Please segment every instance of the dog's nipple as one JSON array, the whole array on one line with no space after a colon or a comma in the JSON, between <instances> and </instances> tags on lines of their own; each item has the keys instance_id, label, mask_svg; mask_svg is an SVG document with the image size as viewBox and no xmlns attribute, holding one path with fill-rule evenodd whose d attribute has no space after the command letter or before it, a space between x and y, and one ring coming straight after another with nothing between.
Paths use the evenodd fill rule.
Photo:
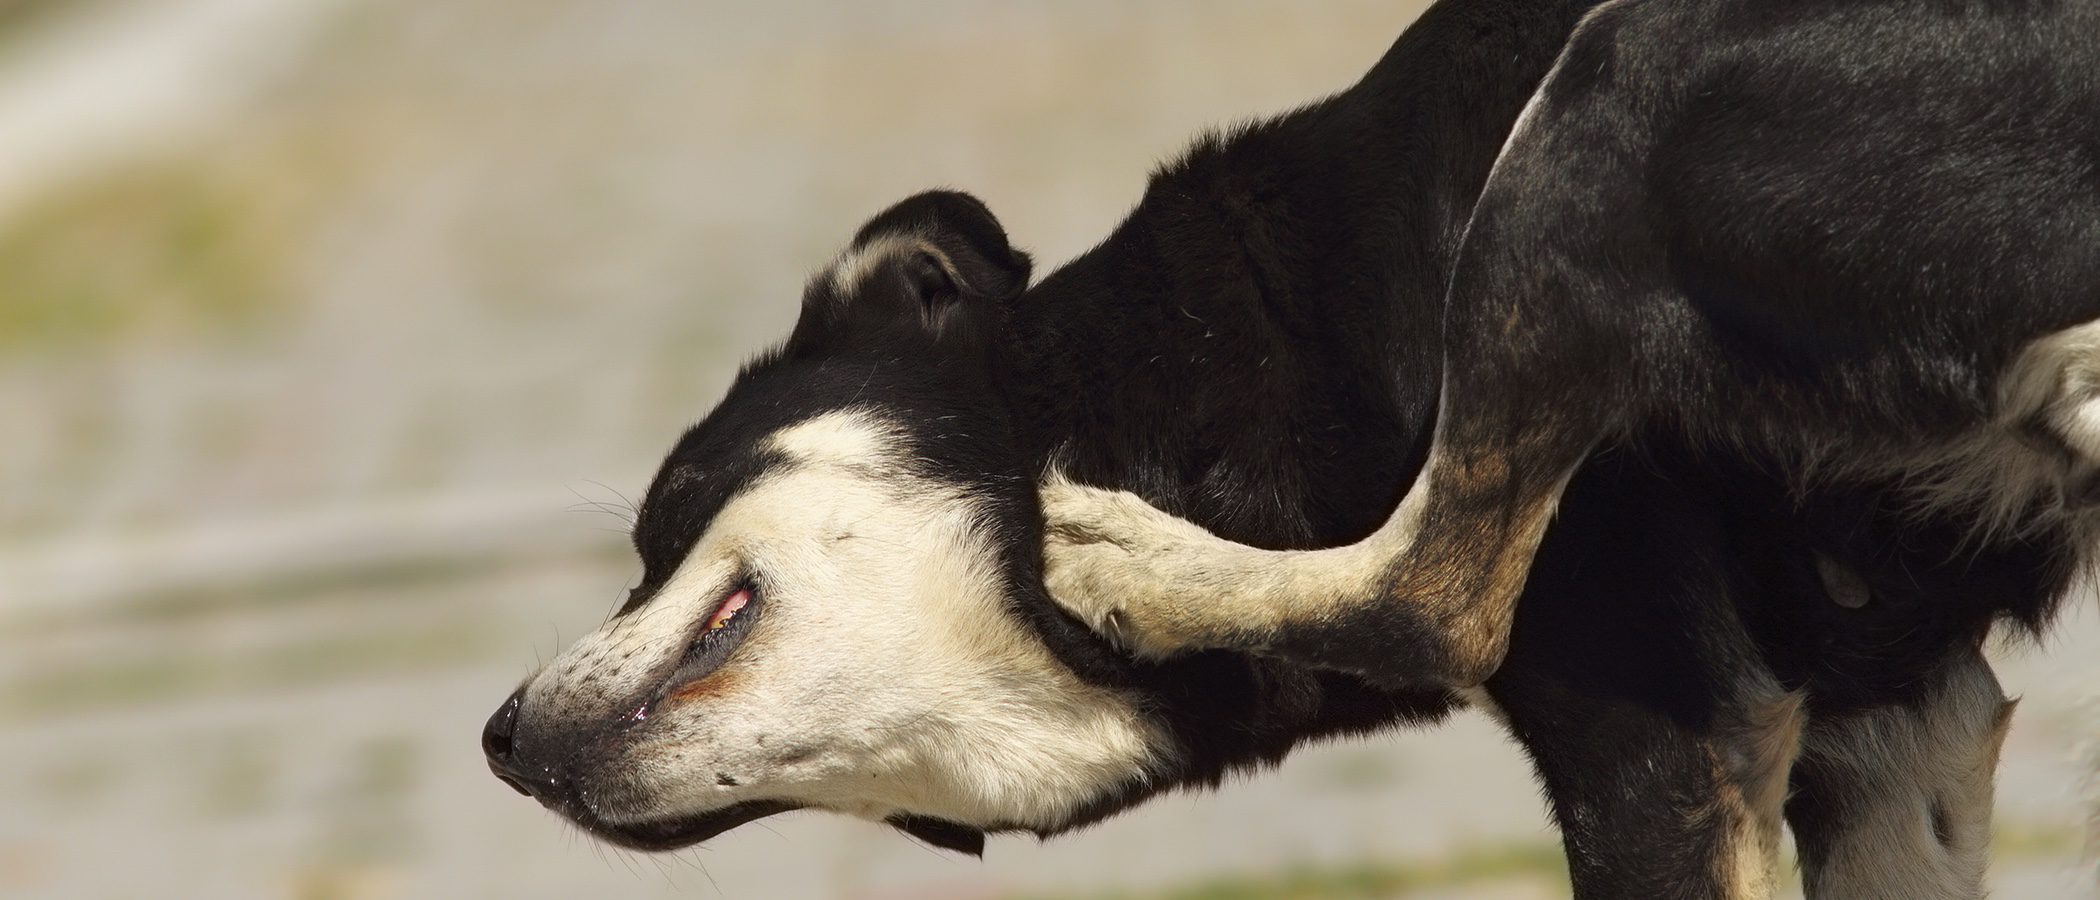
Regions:
<instances>
[{"instance_id":1,"label":"dog's nipple","mask_svg":"<svg viewBox=\"0 0 2100 900\"><path fill-rule=\"evenodd\" d=\"M1870 590L1864 579L1857 572L1818 552L1815 556L1816 569L1826 592L1839 606L1849 609L1858 609L1866 606L1870 598Z\"/></svg>"}]
</instances>

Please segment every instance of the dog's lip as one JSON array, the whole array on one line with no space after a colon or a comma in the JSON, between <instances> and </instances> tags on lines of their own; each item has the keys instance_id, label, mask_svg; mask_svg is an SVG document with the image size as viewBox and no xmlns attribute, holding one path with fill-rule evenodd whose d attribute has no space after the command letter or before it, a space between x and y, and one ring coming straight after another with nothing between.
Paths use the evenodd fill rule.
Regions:
<instances>
[{"instance_id":1,"label":"dog's lip","mask_svg":"<svg viewBox=\"0 0 2100 900\"><path fill-rule=\"evenodd\" d=\"M608 822L592 814L572 814L571 819L594 835L622 847L646 851L668 851L693 846L740 826L770 816L799 809L799 805L786 801L750 800L702 813L640 822Z\"/></svg>"}]
</instances>

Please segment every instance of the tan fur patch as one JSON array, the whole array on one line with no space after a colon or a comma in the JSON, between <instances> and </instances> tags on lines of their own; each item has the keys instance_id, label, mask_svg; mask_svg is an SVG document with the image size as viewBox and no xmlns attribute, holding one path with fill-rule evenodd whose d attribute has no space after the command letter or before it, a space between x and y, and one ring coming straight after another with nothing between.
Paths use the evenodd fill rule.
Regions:
<instances>
[{"instance_id":1,"label":"tan fur patch","mask_svg":"<svg viewBox=\"0 0 2100 900\"><path fill-rule=\"evenodd\" d=\"M733 668L725 668L706 677L676 689L666 695L664 708L733 693L743 679Z\"/></svg>"},{"instance_id":2,"label":"tan fur patch","mask_svg":"<svg viewBox=\"0 0 2100 900\"><path fill-rule=\"evenodd\" d=\"M1783 692L1776 683L1765 682L1749 691L1750 698L1737 714L1738 721L1718 745L1723 756L1716 760L1717 782L1721 787L1715 814L1730 824L1733 833L1720 863L1731 900L1773 897L1777 889L1777 863L1782 836L1783 812L1791 769L1800 749L1806 721L1803 692Z\"/></svg>"},{"instance_id":3,"label":"tan fur patch","mask_svg":"<svg viewBox=\"0 0 2100 900\"><path fill-rule=\"evenodd\" d=\"M1353 545L1312 551L1268 551L1225 540L1188 521L1157 510L1133 494L1075 485L1053 475L1040 492L1046 518L1046 581L1054 598L1083 621L1142 655L1159 656L1203 648L1265 649L1293 629L1334 626L1373 606L1397 604L1426 621L1420 632L1441 635L1441 644L1415 656L1410 680L1460 688L1481 684L1499 665L1507 645L1515 604L1559 497L1582 452L1562 449L1519 471L1509 454L1482 450L1454 456L1435 450L1423 473L1380 530Z\"/></svg>"}]
</instances>

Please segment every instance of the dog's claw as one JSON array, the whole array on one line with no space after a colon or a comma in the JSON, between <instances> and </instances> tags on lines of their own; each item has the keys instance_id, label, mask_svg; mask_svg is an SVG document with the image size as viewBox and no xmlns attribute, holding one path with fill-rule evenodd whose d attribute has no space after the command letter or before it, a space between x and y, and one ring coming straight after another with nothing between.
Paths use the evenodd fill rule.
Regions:
<instances>
[{"instance_id":1,"label":"dog's claw","mask_svg":"<svg viewBox=\"0 0 2100 900\"><path fill-rule=\"evenodd\" d=\"M1174 624L1182 590L1168 570L1185 554L1183 530L1194 527L1157 510L1134 495L1054 481L1041 493L1046 519L1044 580L1054 601L1125 654L1142 658L1159 658L1199 647Z\"/></svg>"},{"instance_id":2,"label":"dog's claw","mask_svg":"<svg viewBox=\"0 0 2100 900\"><path fill-rule=\"evenodd\" d=\"M1133 654L1132 635L1129 633L1119 610L1110 610L1097 630L1117 650L1126 654Z\"/></svg>"}]
</instances>

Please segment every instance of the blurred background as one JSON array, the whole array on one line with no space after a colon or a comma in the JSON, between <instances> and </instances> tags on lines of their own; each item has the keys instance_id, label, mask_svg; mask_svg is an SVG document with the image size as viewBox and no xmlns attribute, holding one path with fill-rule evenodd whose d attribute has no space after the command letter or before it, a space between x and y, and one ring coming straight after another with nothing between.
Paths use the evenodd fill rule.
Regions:
<instances>
[{"instance_id":1,"label":"blurred background","mask_svg":"<svg viewBox=\"0 0 2100 900\"><path fill-rule=\"evenodd\" d=\"M601 849L487 776L475 740L483 719L536 661L597 624L635 576L619 514L681 428L709 408L741 359L786 332L802 280L879 207L925 186L954 185L982 195L1046 270L1102 237L1139 195L1147 171L1200 129L1303 102L1353 81L1420 9L1416 0L946 2L427 0L0 0L0 896L977 898L1544 897L1565 894L1559 852L1520 754L1477 714L1436 729L1320 748L1213 796L1178 795L1056 842L997 838L982 862L944 855L869 824L800 813L670 857ZM2100 619L2085 601L2048 646L2001 652L2009 691L2025 695L2004 760L1995 887L2005 897L2091 897L2089 737L2099 730Z\"/></svg>"}]
</instances>

